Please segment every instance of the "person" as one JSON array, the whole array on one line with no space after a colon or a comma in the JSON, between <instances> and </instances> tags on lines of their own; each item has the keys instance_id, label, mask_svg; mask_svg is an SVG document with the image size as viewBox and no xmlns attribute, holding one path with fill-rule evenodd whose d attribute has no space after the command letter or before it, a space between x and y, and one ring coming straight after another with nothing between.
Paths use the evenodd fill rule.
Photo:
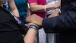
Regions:
<instances>
[{"instance_id":1,"label":"person","mask_svg":"<svg viewBox=\"0 0 76 43\"><path fill-rule=\"evenodd\" d=\"M30 9L32 13L32 14L36 14L41 17L44 18L45 18L46 14L46 11L48 11L52 9L57 8L60 6L60 1L55 4L46 5L46 0L41 1L43 0L28 0L29 6L30 4Z\"/></svg>"},{"instance_id":2,"label":"person","mask_svg":"<svg viewBox=\"0 0 76 43\"><path fill-rule=\"evenodd\" d=\"M14 1L19 12L20 18L20 20L26 24L25 21L26 23L25 19L26 21L27 14L28 10L27 12L28 9L27 0L14 0Z\"/></svg>"},{"instance_id":3,"label":"person","mask_svg":"<svg viewBox=\"0 0 76 43\"><path fill-rule=\"evenodd\" d=\"M76 19L76 15L75 17L76 13L76 0L69 0L65 1L67 0L62 0L61 3L61 12L59 16L57 16L49 18L44 18L44 19L36 15L35 14L30 16L27 18L27 22L29 22L39 25L37 26L42 26L44 29L46 33L57 33L57 37L56 35L57 39L56 37L56 43L76 43L76 33L75 35L76 31L76 21L75 23Z\"/></svg>"},{"instance_id":4,"label":"person","mask_svg":"<svg viewBox=\"0 0 76 43\"><path fill-rule=\"evenodd\" d=\"M12 14L9 11L4 8L3 5L5 3L5 0L0 0L0 19L1 21L0 21L0 43L34 43L35 37L38 30L38 26L34 24L31 23L29 23L29 30L28 30L28 27L25 26L22 22L21 24L18 24L17 20L14 18L14 16L12 16ZM25 36L24 37L22 36L22 32L21 31L22 30L22 27L21 26L25 27L24 29L25 29L25 32L24 35L27 35ZM27 32L27 31L29 31ZM30 39L31 38L31 39Z\"/></svg>"}]
</instances>

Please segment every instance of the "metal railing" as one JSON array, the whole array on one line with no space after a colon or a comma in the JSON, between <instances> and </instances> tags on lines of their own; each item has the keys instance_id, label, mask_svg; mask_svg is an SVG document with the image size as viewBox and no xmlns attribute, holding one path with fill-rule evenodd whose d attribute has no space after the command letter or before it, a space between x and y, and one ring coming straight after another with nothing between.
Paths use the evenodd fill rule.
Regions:
<instances>
[{"instance_id":1,"label":"metal railing","mask_svg":"<svg viewBox=\"0 0 76 43\"><path fill-rule=\"evenodd\" d=\"M48 33L46 33L46 43L50 43L48 41ZM37 34L37 43L39 43L39 31ZM56 43L56 34L54 34L54 43Z\"/></svg>"}]
</instances>

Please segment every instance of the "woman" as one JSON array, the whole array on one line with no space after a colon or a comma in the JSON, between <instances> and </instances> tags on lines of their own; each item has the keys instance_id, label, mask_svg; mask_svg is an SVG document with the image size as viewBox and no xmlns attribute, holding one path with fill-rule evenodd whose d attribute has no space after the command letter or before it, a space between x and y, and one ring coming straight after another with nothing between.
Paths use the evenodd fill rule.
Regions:
<instances>
[{"instance_id":1,"label":"woman","mask_svg":"<svg viewBox=\"0 0 76 43\"><path fill-rule=\"evenodd\" d=\"M6 10L5 8L3 8L3 5L5 0L0 0L0 19L1 21L0 21L0 43L34 43L35 35L36 35L38 29L36 25L33 24L29 24L29 29L25 37L24 37L24 39L23 39L22 32L21 32L21 28L20 26L14 18L9 11ZM30 38L32 38L30 39ZM32 26L33 25L33 26ZM26 26L25 27L26 27ZM34 27L34 28L33 27ZM27 28L26 29L27 29ZM31 40L32 39L32 40Z\"/></svg>"}]
</instances>

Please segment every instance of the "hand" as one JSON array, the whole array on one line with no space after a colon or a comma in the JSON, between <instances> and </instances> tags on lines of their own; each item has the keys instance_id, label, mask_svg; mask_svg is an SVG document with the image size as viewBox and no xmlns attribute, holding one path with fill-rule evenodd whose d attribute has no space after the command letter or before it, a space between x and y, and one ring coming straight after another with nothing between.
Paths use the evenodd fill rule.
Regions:
<instances>
[{"instance_id":1,"label":"hand","mask_svg":"<svg viewBox=\"0 0 76 43\"><path fill-rule=\"evenodd\" d=\"M57 8L61 6L61 0L60 0L55 4L56 8Z\"/></svg>"},{"instance_id":2,"label":"hand","mask_svg":"<svg viewBox=\"0 0 76 43\"><path fill-rule=\"evenodd\" d=\"M27 23L33 23L39 26L42 26L42 22L43 18L40 18L42 17L35 15L37 14L33 14L33 15L28 16L26 20Z\"/></svg>"},{"instance_id":3,"label":"hand","mask_svg":"<svg viewBox=\"0 0 76 43\"><path fill-rule=\"evenodd\" d=\"M54 12L49 16L47 17L49 18L54 17L59 15L60 12L61 11L57 10Z\"/></svg>"}]
</instances>

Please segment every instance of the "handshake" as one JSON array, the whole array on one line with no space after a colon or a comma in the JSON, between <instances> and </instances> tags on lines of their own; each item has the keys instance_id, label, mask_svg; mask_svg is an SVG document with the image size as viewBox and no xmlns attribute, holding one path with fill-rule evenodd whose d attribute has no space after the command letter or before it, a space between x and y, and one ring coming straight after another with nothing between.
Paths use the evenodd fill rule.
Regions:
<instances>
[{"instance_id":1,"label":"handshake","mask_svg":"<svg viewBox=\"0 0 76 43\"><path fill-rule=\"evenodd\" d=\"M42 18L39 16L35 14L31 15L29 15L26 20L27 23L31 23L35 24L39 26L43 26L42 25L43 18ZM49 18L56 17L54 16L59 16L59 13L57 11L55 12L52 14L51 14Z\"/></svg>"},{"instance_id":2,"label":"handshake","mask_svg":"<svg viewBox=\"0 0 76 43\"><path fill-rule=\"evenodd\" d=\"M33 15L28 16L26 20L27 23L32 23L37 25L38 26L42 26L43 17L42 19L41 17L36 15L37 14L33 14Z\"/></svg>"},{"instance_id":3,"label":"handshake","mask_svg":"<svg viewBox=\"0 0 76 43\"><path fill-rule=\"evenodd\" d=\"M41 29L42 28L42 24L43 18L42 18L39 16L35 14L28 16L26 20L26 23L28 23L29 28L33 28L37 30Z\"/></svg>"},{"instance_id":4,"label":"handshake","mask_svg":"<svg viewBox=\"0 0 76 43\"><path fill-rule=\"evenodd\" d=\"M26 20L26 24L27 22L30 26L31 24L30 23L37 25L39 28L39 30L42 26L42 22L44 21L43 18L42 18L39 16L35 14L28 16ZM56 15L57 14L53 14L52 16L51 14L49 18L55 17ZM57 16L58 16L59 15L57 15Z\"/></svg>"}]
</instances>

